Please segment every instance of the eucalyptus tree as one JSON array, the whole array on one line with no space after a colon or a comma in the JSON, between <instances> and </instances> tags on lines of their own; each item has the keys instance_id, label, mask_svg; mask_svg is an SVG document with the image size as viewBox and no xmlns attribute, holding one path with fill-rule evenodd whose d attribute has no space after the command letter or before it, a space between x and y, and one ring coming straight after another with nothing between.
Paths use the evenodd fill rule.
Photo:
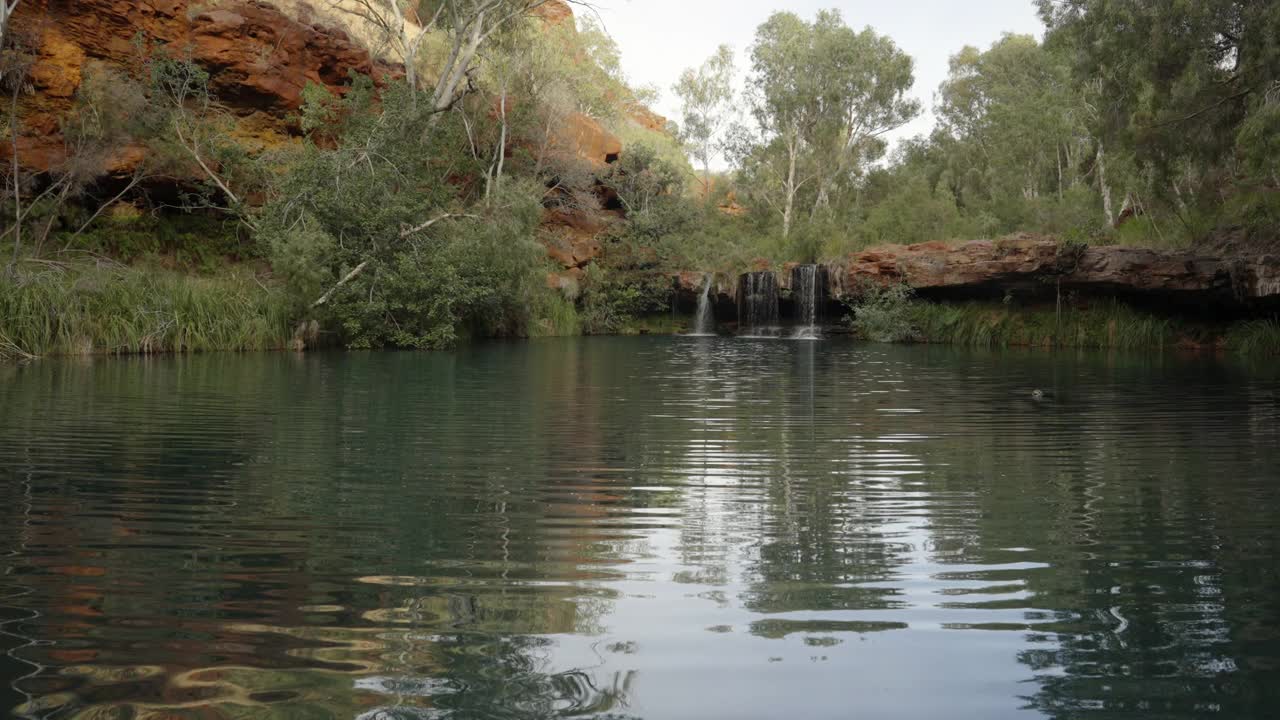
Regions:
<instances>
[{"instance_id":1,"label":"eucalyptus tree","mask_svg":"<svg viewBox=\"0 0 1280 720\"><path fill-rule=\"evenodd\" d=\"M919 103L905 96L914 82L912 60L889 40L868 28L860 33L849 30L838 10L820 11L812 24L789 12L776 13L759 27L751 52L752 70L748 85L751 110L759 129L760 142L753 172L758 177L775 177L784 238L789 236L794 222L797 200L802 191L813 192L813 215L829 207L832 190L855 169L862 157L878 151L877 138L918 115Z\"/></svg>"},{"instance_id":2,"label":"eucalyptus tree","mask_svg":"<svg viewBox=\"0 0 1280 720\"><path fill-rule=\"evenodd\" d=\"M1090 139L1086 125L1086 104L1066 64L1058 55L1048 52L1031 36L1007 35L985 52L968 46L950 60L950 75L939 89L937 110L941 127L959 141L973 149L969 172L979 172L980 180L969 187L981 186L988 198L1019 196L1029 200L1052 192L1061 197L1083 161Z\"/></svg>"},{"instance_id":3,"label":"eucalyptus tree","mask_svg":"<svg viewBox=\"0 0 1280 720\"><path fill-rule=\"evenodd\" d=\"M1075 72L1082 81L1096 83L1098 98L1097 131L1108 146L1131 153L1152 194L1171 200L1175 207L1198 196L1205 204L1220 205L1224 197L1251 198L1255 209L1273 206L1280 179L1276 149L1280 120L1280 4L1272 2L1155 0L1141 3L1110 0L1036 0L1048 30L1046 43L1065 47L1075 59ZM1280 224L1275 212L1270 210L1268 222Z\"/></svg>"},{"instance_id":4,"label":"eucalyptus tree","mask_svg":"<svg viewBox=\"0 0 1280 720\"><path fill-rule=\"evenodd\" d=\"M914 83L913 59L899 49L893 41L869 28L857 33L846 26L838 12L820 13L813 27L813 48L815 57L821 61L813 67L820 75L818 82L821 94L818 100L821 111L811 141L815 153L826 161L817 163L818 183L812 214L829 209L831 195L837 183L846 178L866 158L874 157L884 150L880 137L914 119L920 112L920 103L907 95Z\"/></svg>"},{"instance_id":5,"label":"eucalyptus tree","mask_svg":"<svg viewBox=\"0 0 1280 720\"><path fill-rule=\"evenodd\" d=\"M21 226L22 209L21 186L21 170L18 155L18 142L17 100L22 84L21 77L25 70L19 74L18 80L10 80L11 90L11 102L9 122L11 150L10 155L15 223L12 229L15 235L13 259L8 267L11 272L21 250L22 241ZM4 62L0 69L0 80L4 80L10 74L11 64L15 67L25 65L23 61L14 62L9 56L19 54L9 49L9 22L17 7L20 0L0 0L0 62Z\"/></svg>"},{"instance_id":6,"label":"eucalyptus tree","mask_svg":"<svg viewBox=\"0 0 1280 720\"><path fill-rule=\"evenodd\" d=\"M420 53L426 38L437 30L448 37L448 52L436 75L436 82L430 91L433 112L450 110L466 92L466 80L481 47L512 22L531 13L552 0L333 0L335 7L355 15L379 32L382 40L395 48L406 68L406 80L414 90L426 90L419 74Z\"/></svg>"},{"instance_id":7,"label":"eucalyptus tree","mask_svg":"<svg viewBox=\"0 0 1280 720\"><path fill-rule=\"evenodd\" d=\"M429 0L331 0L334 7L363 21L375 31L379 41L392 48L404 64L406 80L410 87L418 88L418 74L419 54L425 40L438 23L447 3L443 2L434 3Z\"/></svg>"},{"instance_id":8,"label":"eucalyptus tree","mask_svg":"<svg viewBox=\"0 0 1280 720\"><path fill-rule=\"evenodd\" d=\"M702 164L704 197L710 198L710 165L718 150L718 141L728 122L734 95L733 83L734 65L733 51L728 45L721 45L713 55L697 68L685 69L673 89L682 102L682 135L693 156Z\"/></svg>"},{"instance_id":9,"label":"eucalyptus tree","mask_svg":"<svg viewBox=\"0 0 1280 720\"><path fill-rule=\"evenodd\" d=\"M811 166L806 166L807 140L818 120L822 92L815 67L823 58L815 57L812 26L793 13L780 11L767 19L757 30L755 43L751 49L752 71L748 85L748 97L760 136L754 147L745 149L744 160L750 160L754 176L773 185L763 189L767 196L779 195L777 200L770 199L770 203L781 216L783 238L789 237L792 227L797 196L802 188L817 177Z\"/></svg>"}]
</instances>

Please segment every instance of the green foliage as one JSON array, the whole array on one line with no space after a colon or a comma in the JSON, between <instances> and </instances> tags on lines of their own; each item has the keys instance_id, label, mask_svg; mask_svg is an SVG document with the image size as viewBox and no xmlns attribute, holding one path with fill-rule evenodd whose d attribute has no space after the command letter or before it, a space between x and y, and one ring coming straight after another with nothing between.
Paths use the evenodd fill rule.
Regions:
<instances>
[{"instance_id":1,"label":"green foliage","mask_svg":"<svg viewBox=\"0 0 1280 720\"><path fill-rule=\"evenodd\" d=\"M1222 197L1236 195L1240 202L1220 218L1220 225L1244 224L1255 232L1272 232L1279 228L1276 215L1254 203L1265 204L1266 188L1273 194L1280 186L1275 167L1276 120L1280 93L1274 80L1280 75L1280 5L1268 2L1192 2L1164 0L1142 3L1075 0L1038 0L1041 15L1048 28L1047 43L1072 59L1076 81L1096 86L1094 129L1098 137L1132 157L1131 191L1140 194L1149 213L1161 215L1162 225L1171 226L1173 218L1221 205Z\"/></svg>"},{"instance_id":2,"label":"green foliage","mask_svg":"<svg viewBox=\"0 0 1280 720\"><path fill-rule=\"evenodd\" d=\"M891 184L887 194L870 206L865 218L849 235L828 246L828 254L838 254L856 251L871 246L883 244L910 244L918 242L982 237L986 229L963 217L954 199L945 188L935 190L930 188L925 177L917 173L900 172Z\"/></svg>"},{"instance_id":3,"label":"green foliage","mask_svg":"<svg viewBox=\"0 0 1280 720\"><path fill-rule=\"evenodd\" d=\"M1226 338L1226 346L1233 352L1248 356L1280 356L1280 320L1272 319L1260 319L1239 323L1231 328Z\"/></svg>"},{"instance_id":4,"label":"green foliage","mask_svg":"<svg viewBox=\"0 0 1280 720\"><path fill-rule=\"evenodd\" d=\"M533 320L529 332L530 337L570 337L582 334L582 322L573 299L562 293L554 292L547 292L536 295L538 301L532 309Z\"/></svg>"},{"instance_id":5,"label":"green foliage","mask_svg":"<svg viewBox=\"0 0 1280 720\"><path fill-rule=\"evenodd\" d=\"M853 314L847 320L854 331L860 338L874 342L893 343L911 342L917 340L919 333L914 324L911 300L915 292L908 286L901 283L884 285L868 281L863 284L855 294L855 300L847 302Z\"/></svg>"},{"instance_id":6,"label":"green foliage","mask_svg":"<svg viewBox=\"0 0 1280 720\"><path fill-rule=\"evenodd\" d=\"M311 89L301 115L314 138L326 138L332 148L310 142L286 159L286 170L273 187L272 200L259 214L258 223L275 270L286 278L298 312L304 314L323 297L320 309L350 347L444 348L453 345L461 334L516 335L528 332L530 297L540 289L541 249L532 241L540 216L539 189L515 181L482 204L469 186L453 183L460 174L480 174L479 163L465 152L467 133L457 115L435 116L405 84L391 84L376 98L369 80L357 77L350 93L340 100Z\"/></svg>"},{"instance_id":7,"label":"green foliage","mask_svg":"<svg viewBox=\"0 0 1280 720\"><path fill-rule=\"evenodd\" d=\"M1171 347L1176 340L1176 326L1171 320L1140 312L1118 302L1103 303L1091 307L1066 309L1060 317L1054 308L1024 308L1014 304L973 302L944 304L918 302L913 304L910 315L921 341L982 347L1022 346L1127 349L1159 349Z\"/></svg>"},{"instance_id":8,"label":"green foliage","mask_svg":"<svg viewBox=\"0 0 1280 720\"><path fill-rule=\"evenodd\" d=\"M87 264L57 265L10 279L0 279L0 318L5 318L0 343L31 355L76 354L112 354L284 349L290 340L286 299L280 290L266 289L243 273L201 278L157 269L137 270L118 265Z\"/></svg>"},{"instance_id":9,"label":"green foliage","mask_svg":"<svg viewBox=\"0 0 1280 720\"><path fill-rule=\"evenodd\" d=\"M638 145L627 149L602 178L603 183L613 189L630 219L634 220L652 211L663 212L662 205L676 203L683 195L686 175L681 167L660 157L653 148L645 145Z\"/></svg>"},{"instance_id":10,"label":"green foliage","mask_svg":"<svg viewBox=\"0 0 1280 720\"><path fill-rule=\"evenodd\" d=\"M69 249L86 251L131 263L143 261L172 265L192 271L209 272L217 271L228 261L246 261L261 257L258 244L241 236L239 225L226 217L189 214L158 215L146 214L120 217L107 216L99 220L81 234L67 239Z\"/></svg>"},{"instance_id":11,"label":"green foliage","mask_svg":"<svg viewBox=\"0 0 1280 720\"><path fill-rule=\"evenodd\" d=\"M608 128L622 141L625 153L637 148L644 148L653 158L669 167L670 171L680 176L678 191L687 192L688 179L693 177L694 173L681 142L674 135L661 131L656 131L641 125L628 117L615 120L608 124Z\"/></svg>"},{"instance_id":12,"label":"green foliage","mask_svg":"<svg viewBox=\"0 0 1280 720\"><path fill-rule=\"evenodd\" d=\"M637 324L644 316L666 311L671 286L664 276L650 273L625 272L597 263L589 268L583 279L579 313L583 332L590 335L613 334L629 334L635 331Z\"/></svg>"}]
</instances>

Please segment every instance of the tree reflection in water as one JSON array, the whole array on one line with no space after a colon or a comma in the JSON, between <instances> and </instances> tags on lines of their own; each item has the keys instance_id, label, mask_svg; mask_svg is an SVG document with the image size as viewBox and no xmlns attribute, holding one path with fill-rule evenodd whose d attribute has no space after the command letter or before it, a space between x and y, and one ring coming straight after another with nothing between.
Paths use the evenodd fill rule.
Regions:
<instances>
[{"instance_id":1,"label":"tree reflection in water","mask_svg":"<svg viewBox=\"0 0 1280 720\"><path fill-rule=\"evenodd\" d=\"M1207 362L1101 355L1000 354L865 345L639 338L484 346L450 354L239 356L34 365L0 381L0 587L1 711L42 718L446 718L847 716L853 704L868 716L1097 717L1126 713L1182 717L1270 718L1280 711L1273 678L1280 669L1280 482L1280 408L1273 401L1276 380ZM1031 403L1030 387L1050 389L1053 403Z\"/></svg>"}]
</instances>

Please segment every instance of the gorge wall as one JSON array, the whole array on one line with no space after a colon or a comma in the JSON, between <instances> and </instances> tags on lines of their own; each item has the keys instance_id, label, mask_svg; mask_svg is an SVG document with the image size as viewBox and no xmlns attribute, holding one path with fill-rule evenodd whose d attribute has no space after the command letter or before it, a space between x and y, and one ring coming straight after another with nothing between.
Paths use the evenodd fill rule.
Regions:
<instances>
[{"instance_id":1,"label":"gorge wall","mask_svg":"<svg viewBox=\"0 0 1280 720\"><path fill-rule=\"evenodd\" d=\"M320 0L314 5L294 0L22 0L10 26L35 53L30 73L30 92L19 96L19 130L16 146L19 163L29 171L46 173L66 163L68 153L61 127L93 62L136 75L143 70L143 43L173 47L210 73L212 93L234 118L232 137L250 153L258 153L302 139L295 115L307 83L322 84L337 95L345 92L351 71L371 76L378 82L404 74L401 65L372 55L358 25ZM598 235L615 219L610 213L559 210L546 212L543 239L553 259L569 274L577 273L600 254ZM623 143L592 117L574 112L555 131L553 151L571 155L600 170L623 153ZM108 164L110 173L127 175L140 160L141 148L122 147ZM561 0L553 0L537 11L546 23L573 23L573 9ZM654 130L665 129L665 120L637 106L630 111L634 122ZM0 142L0 156L10 160L15 145L7 140Z\"/></svg>"}]
</instances>

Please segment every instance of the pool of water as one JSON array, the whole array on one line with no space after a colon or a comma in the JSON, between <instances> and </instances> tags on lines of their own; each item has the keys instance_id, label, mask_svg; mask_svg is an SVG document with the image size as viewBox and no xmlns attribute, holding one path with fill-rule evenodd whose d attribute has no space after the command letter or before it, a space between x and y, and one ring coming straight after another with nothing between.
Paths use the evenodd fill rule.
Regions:
<instances>
[{"instance_id":1,"label":"pool of water","mask_svg":"<svg viewBox=\"0 0 1280 720\"><path fill-rule=\"evenodd\" d=\"M1280 717L1280 384L1275 373L1176 356L1019 352L707 338L599 338L482 345L450 353L216 355L188 358L54 361L0 369L0 713L45 718L913 718Z\"/></svg>"}]
</instances>

